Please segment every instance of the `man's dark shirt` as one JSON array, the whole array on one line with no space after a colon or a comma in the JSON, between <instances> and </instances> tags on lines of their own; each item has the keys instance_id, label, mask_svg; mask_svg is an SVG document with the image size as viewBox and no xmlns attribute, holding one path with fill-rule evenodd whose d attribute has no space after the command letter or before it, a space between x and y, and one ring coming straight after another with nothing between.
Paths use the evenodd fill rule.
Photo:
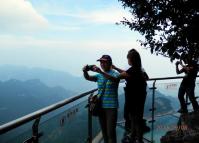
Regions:
<instances>
[{"instance_id":1,"label":"man's dark shirt","mask_svg":"<svg viewBox=\"0 0 199 143\"><path fill-rule=\"evenodd\" d=\"M189 67L193 68L188 71L183 70L185 73L186 74L184 78L183 79L182 84L186 86L187 86L191 85L189 86L195 85L195 81L197 76L198 70L198 66L196 62L194 61L192 62L188 65L186 66Z\"/></svg>"}]
</instances>

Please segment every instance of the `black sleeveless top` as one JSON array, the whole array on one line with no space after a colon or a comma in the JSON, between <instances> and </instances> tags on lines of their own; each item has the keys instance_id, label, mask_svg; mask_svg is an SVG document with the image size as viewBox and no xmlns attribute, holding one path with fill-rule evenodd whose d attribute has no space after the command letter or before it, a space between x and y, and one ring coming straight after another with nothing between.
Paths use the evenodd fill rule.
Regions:
<instances>
[{"instance_id":1,"label":"black sleeveless top","mask_svg":"<svg viewBox=\"0 0 199 143\"><path fill-rule=\"evenodd\" d=\"M131 67L126 71L127 75L128 73L130 77L127 79L126 80L126 91L129 93L136 93L134 92L138 93L136 92L140 93L144 93L142 92L146 93L146 80L144 75L144 71L143 73L142 69L138 69Z\"/></svg>"}]
</instances>

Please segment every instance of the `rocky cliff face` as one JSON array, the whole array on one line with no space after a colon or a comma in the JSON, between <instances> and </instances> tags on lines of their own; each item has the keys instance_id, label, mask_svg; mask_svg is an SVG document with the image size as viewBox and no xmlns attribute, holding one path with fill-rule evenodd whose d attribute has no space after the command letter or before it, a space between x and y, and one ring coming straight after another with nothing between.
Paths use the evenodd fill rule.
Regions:
<instances>
[{"instance_id":1,"label":"rocky cliff face","mask_svg":"<svg viewBox=\"0 0 199 143\"><path fill-rule=\"evenodd\" d=\"M166 133L166 135L161 138L161 143L199 143L199 113L195 113L193 112L191 113L185 114L180 116L178 123L175 130L170 131Z\"/></svg>"}]
</instances>

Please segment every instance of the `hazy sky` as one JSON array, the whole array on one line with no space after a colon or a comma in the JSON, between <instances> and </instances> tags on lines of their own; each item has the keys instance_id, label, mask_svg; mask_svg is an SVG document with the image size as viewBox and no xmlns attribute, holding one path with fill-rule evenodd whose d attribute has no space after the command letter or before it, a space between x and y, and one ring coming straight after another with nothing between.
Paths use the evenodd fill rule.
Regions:
<instances>
[{"instance_id":1,"label":"hazy sky","mask_svg":"<svg viewBox=\"0 0 199 143\"><path fill-rule=\"evenodd\" d=\"M121 25L119 26L114 23L121 21L123 16L130 17L128 11L124 10L118 0L28 0L0 0L0 28L0 65L6 65L4 64L32 67L39 67L65 71L77 76L81 76L82 74L81 68L86 64L99 64L95 61L103 54L108 54L112 56L114 64L123 68L127 68L127 62L126 55L129 49L134 48L138 49L142 58L143 66L148 73L150 77L175 76L175 65L170 63L169 59L159 56L151 55L149 50L141 48L137 39L143 38L138 33L131 31L126 27Z\"/></svg>"}]
</instances>

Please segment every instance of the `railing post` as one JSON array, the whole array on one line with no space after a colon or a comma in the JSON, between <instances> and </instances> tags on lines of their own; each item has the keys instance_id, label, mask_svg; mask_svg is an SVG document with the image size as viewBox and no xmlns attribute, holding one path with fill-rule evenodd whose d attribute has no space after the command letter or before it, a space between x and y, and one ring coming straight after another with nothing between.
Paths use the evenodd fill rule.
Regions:
<instances>
[{"instance_id":1,"label":"railing post","mask_svg":"<svg viewBox=\"0 0 199 143\"><path fill-rule=\"evenodd\" d=\"M36 119L32 126L32 137L23 142L24 143L39 143L39 139L43 134L44 133L39 133L38 126L39 126L40 118L42 117L40 117Z\"/></svg>"},{"instance_id":2,"label":"railing post","mask_svg":"<svg viewBox=\"0 0 199 143\"><path fill-rule=\"evenodd\" d=\"M90 100L94 93L90 93L92 94L88 97L88 103L87 107L88 113L88 134L87 143L92 143L92 116L90 112Z\"/></svg>"},{"instance_id":3,"label":"railing post","mask_svg":"<svg viewBox=\"0 0 199 143\"><path fill-rule=\"evenodd\" d=\"M156 80L154 80L153 85L153 87L149 89L152 89L153 90L152 97L152 108L150 110L152 113L151 112L152 120L148 122L152 123L151 124L151 131L152 129L151 134L151 142L153 143L154 141L154 126L155 118L154 120L155 114L155 109L156 111L155 104L155 94L156 86L155 88Z\"/></svg>"}]
</instances>

